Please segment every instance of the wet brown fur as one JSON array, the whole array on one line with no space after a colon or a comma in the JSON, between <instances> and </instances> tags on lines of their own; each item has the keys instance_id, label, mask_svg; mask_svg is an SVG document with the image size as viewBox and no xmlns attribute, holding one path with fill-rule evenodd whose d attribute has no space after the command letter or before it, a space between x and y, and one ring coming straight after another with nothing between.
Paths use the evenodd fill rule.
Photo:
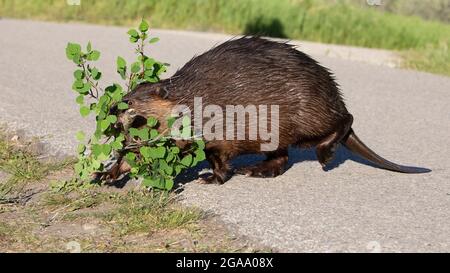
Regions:
<instances>
[{"instance_id":1,"label":"wet brown fur","mask_svg":"<svg viewBox=\"0 0 450 273\"><path fill-rule=\"evenodd\" d=\"M237 173L261 177L271 177L283 174L288 158L288 146L293 144L302 147L316 147L317 158L323 167L333 158L337 144L347 141L352 151L355 142L348 141L348 139L355 140L351 128L353 117L347 110L335 79L329 71L307 55L297 50L291 44L275 42L256 37L243 37L226 42L191 60L172 77L155 84L142 84L124 98L138 114L144 117L155 116L164 121L174 105L183 104L193 109L194 97L202 97L204 105L218 105L225 109L226 105L279 105L280 120L279 125L279 147L276 151L264 152L268 158L258 165L239 169ZM205 183L222 183L231 177L229 161L238 155L261 152L260 147L262 140L258 138L257 140L215 140L207 143L205 151L214 173ZM380 166L395 171L403 171L393 162L391 168ZM367 150L361 147L357 152L364 157Z\"/></svg>"}]
</instances>

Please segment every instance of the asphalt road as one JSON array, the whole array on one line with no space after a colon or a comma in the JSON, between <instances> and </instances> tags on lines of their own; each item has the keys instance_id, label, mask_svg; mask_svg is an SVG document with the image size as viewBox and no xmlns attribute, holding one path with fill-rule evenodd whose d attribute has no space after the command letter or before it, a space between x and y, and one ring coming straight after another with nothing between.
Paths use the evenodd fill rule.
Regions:
<instances>
[{"instance_id":1,"label":"asphalt road","mask_svg":"<svg viewBox=\"0 0 450 273\"><path fill-rule=\"evenodd\" d=\"M372 167L341 148L331 170L323 172L312 151L291 150L291 167L284 175L271 179L259 179L236 176L222 186L187 183L182 194L184 202L218 214L230 227L254 241L280 251L295 252L301 251L324 252L378 251L391 252L450 251L450 170L448 161L450 152L450 78L413 71L402 70L366 63L379 63L387 52L369 51L368 57L348 58L332 58L311 49L312 54L335 73L344 93L348 108L355 118L353 127L362 140L381 155L398 163L426 167L434 170L429 174L409 175L394 173ZM23 132L29 136L40 136L45 144L46 152L54 156L73 154L76 143L74 135L79 129L92 130L93 122L79 117L74 93L71 89L73 67L66 59L64 49L68 41L85 43L89 40L103 53L99 66L107 80L120 81L113 70L116 56L128 52L124 57L131 60L132 49L125 36L126 28L65 24L40 23L2 19L0 25L0 122L7 123L9 127ZM151 48L150 54L161 60L172 64L168 76L193 56L228 38L224 35L169 31L153 31L162 40ZM235 163L241 164L254 159L245 157Z\"/></svg>"}]
</instances>

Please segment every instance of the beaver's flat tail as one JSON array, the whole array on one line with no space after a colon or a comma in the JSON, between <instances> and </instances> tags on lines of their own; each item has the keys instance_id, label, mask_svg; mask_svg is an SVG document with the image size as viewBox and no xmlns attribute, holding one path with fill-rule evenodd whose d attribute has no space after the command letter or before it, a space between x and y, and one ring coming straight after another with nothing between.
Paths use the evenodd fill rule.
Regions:
<instances>
[{"instance_id":1,"label":"beaver's flat tail","mask_svg":"<svg viewBox=\"0 0 450 273\"><path fill-rule=\"evenodd\" d=\"M417 167L404 166L396 164L385 159L378 155L364 144L356 135L351 128L348 134L341 142L342 144L352 152L365 159L369 161L379 167L387 170L404 173L427 173L432 171L430 169Z\"/></svg>"}]
</instances>

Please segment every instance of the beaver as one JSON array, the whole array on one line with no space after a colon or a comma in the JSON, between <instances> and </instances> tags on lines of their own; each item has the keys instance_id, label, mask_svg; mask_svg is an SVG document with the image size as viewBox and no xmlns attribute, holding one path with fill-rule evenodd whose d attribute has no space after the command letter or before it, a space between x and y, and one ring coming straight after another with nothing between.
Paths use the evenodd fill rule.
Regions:
<instances>
[{"instance_id":1,"label":"beaver","mask_svg":"<svg viewBox=\"0 0 450 273\"><path fill-rule=\"evenodd\" d=\"M248 166L237 169L234 173L257 177L274 177L285 172L288 159L288 146L296 146L302 148L315 147L317 158L323 169L333 159L337 145L341 144L354 153L383 169L404 173L425 173L431 170L423 168L398 165L383 158L367 147L356 135L352 127L353 117L347 110L339 87L332 73L312 58L287 42L278 42L259 37L245 36L227 41L192 59L172 76L157 83L144 83L139 85L122 99L130 108L118 114L120 122L129 119L130 112L144 123L146 117L155 116L161 121L165 120L171 108L183 103L192 110L195 96L202 98L202 105L217 105L224 108L228 105L279 105L279 119L278 124L279 136L278 147L268 151L263 151L260 145L264 140L259 137L255 139L214 139L206 143L205 151L207 160L212 166L213 174L200 182L222 184L233 175L229 163L231 159L239 155L260 153L265 154L267 158L255 166ZM127 168L117 166L116 171L125 172ZM247 136L251 124L245 126ZM139 127L138 121L133 127Z\"/></svg>"}]
</instances>

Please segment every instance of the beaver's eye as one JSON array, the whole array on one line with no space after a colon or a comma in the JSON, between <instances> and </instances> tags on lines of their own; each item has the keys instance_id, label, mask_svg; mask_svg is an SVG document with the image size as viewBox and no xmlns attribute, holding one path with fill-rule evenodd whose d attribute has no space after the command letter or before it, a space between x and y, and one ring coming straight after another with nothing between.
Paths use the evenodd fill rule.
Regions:
<instances>
[{"instance_id":1,"label":"beaver's eye","mask_svg":"<svg viewBox=\"0 0 450 273\"><path fill-rule=\"evenodd\" d=\"M128 105L131 106L133 105L133 103L130 99L130 101L128 101Z\"/></svg>"}]
</instances>

